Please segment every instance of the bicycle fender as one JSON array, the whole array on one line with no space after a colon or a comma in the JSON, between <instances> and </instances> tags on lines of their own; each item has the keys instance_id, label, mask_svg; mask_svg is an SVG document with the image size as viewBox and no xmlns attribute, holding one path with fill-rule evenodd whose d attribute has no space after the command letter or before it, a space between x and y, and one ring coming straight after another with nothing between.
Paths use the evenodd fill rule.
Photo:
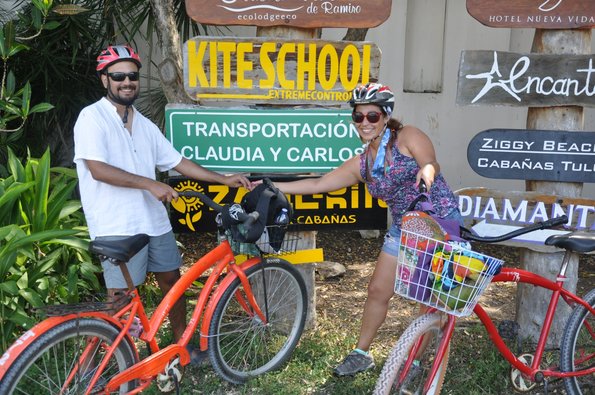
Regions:
<instances>
[{"instance_id":1,"label":"bicycle fender","mask_svg":"<svg viewBox=\"0 0 595 395\"><path fill-rule=\"evenodd\" d=\"M0 381L2 379L12 364L21 353L25 349L42 334L58 325L71 320L84 317L92 317L101 319L109 322L117 328L121 328L121 325L117 319L107 315L94 312L86 312L88 313L73 314L62 316L56 316L45 319L21 335L5 352L0 359ZM135 352L137 353L136 347L132 347Z\"/></svg>"},{"instance_id":2,"label":"bicycle fender","mask_svg":"<svg viewBox=\"0 0 595 395\"><path fill-rule=\"evenodd\" d=\"M224 292L237 277L235 273L230 271L224 278L214 291L206 307L201 326L200 335L200 347L201 351L207 350L210 324L216 307ZM245 271L254 266L262 262L262 258L254 257L239 265L241 270Z\"/></svg>"}]
</instances>

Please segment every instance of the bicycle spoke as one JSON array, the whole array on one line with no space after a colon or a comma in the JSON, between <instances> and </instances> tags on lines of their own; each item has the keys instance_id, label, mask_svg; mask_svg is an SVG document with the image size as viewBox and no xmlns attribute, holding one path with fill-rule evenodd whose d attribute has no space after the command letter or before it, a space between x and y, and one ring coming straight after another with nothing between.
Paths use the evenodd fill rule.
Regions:
<instances>
[{"instance_id":1,"label":"bicycle spoke","mask_svg":"<svg viewBox=\"0 0 595 395\"><path fill-rule=\"evenodd\" d=\"M238 279L226 290L217 306L210 329L209 350L216 371L231 382L240 383L252 376L266 372L284 363L299 340L305 319L306 297L303 281L295 269L285 262L274 262L262 267L256 265L247 271L250 287L259 308L267 319L265 324L258 315L248 316L245 312L246 308L241 305L241 299L236 298L237 292L243 292L243 287Z\"/></svg>"},{"instance_id":2,"label":"bicycle spoke","mask_svg":"<svg viewBox=\"0 0 595 395\"><path fill-rule=\"evenodd\" d=\"M23 352L22 352L0 384L0 393L29 394L54 394L71 395L84 393L101 364L118 333L112 325L104 321L96 319L79 319L63 322L45 332ZM116 346L110 359L98 376L91 393L99 393L111 378L134 363L135 355L127 342L123 341ZM116 393L126 393L134 388L135 383L131 382L122 386Z\"/></svg>"},{"instance_id":3,"label":"bicycle spoke","mask_svg":"<svg viewBox=\"0 0 595 395\"><path fill-rule=\"evenodd\" d=\"M572 372L587 371L595 366L595 337L594 332L595 322L595 318L585 307L577 307L572 313L567 324L562 341L561 352L561 367L562 371ZM592 373L565 379L564 382L567 393L571 395L594 393L595 389L595 374ZM592 306L595 306L595 288L583 298Z\"/></svg>"}]
</instances>

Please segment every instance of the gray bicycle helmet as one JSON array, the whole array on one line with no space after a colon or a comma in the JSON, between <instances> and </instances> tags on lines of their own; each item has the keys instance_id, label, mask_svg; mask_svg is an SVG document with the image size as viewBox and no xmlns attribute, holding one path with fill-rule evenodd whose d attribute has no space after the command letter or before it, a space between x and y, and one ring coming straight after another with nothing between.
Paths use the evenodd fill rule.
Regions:
<instances>
[{"instance_id":1,"label":"gray bicycle helmet","mask_svg":"<svg viewBox=\"0 0 595 395\"><path fill-rule=\"evenodd\" d=\"M353 107L360 104L374 104L380 106L387 115L390 116L394 108L394 94L389 87L378 83L367 83L369 84L359 86L354 89L349 104Z\"/></svg>"}]
</instances>

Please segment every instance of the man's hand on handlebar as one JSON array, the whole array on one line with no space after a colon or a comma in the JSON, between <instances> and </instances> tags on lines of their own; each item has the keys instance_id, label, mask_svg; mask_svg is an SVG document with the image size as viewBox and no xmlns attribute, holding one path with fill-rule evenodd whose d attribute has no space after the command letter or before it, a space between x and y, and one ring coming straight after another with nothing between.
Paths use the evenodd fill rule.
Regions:
<instances>
[{"instance_id":1,"label":"man's hand on handlebar","mask_svg":"<svg viewBox=\"0 0 595 395\"><path fill-rule=\"evenodd\" d=\"M157 181L152 181L148 188L148 190L158 201L170 203L172 200L176 201L178 197L178 192L176 191L170 186L164 183Z\"/></svg>"}]
</instances>

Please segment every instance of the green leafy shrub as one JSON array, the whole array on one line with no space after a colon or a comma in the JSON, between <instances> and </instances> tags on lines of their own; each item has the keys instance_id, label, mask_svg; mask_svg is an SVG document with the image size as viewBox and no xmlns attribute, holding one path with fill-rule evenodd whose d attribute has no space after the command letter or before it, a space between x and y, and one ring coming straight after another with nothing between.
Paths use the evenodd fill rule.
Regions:
<instances>
[{"instance_id":1,"label":"green leafy shrub","mask_svg":"<svg viewBox=\"0 0 595 395\"><path fill-rule=\"evenodd\" d=\"M29 157L24 166L9 148L6 168L9 175L0 179L0 331L3 351L24 330L30 328L37 319L30 309L48 304L77 302L100 288L96 273L101 270L98 265L94 265L88 251L89 238L79 200L73 199L73 193L77 184L76 172L72 169L56 167L51 168L49 150L39 159Z\"/></svg>"}]
</instances>

